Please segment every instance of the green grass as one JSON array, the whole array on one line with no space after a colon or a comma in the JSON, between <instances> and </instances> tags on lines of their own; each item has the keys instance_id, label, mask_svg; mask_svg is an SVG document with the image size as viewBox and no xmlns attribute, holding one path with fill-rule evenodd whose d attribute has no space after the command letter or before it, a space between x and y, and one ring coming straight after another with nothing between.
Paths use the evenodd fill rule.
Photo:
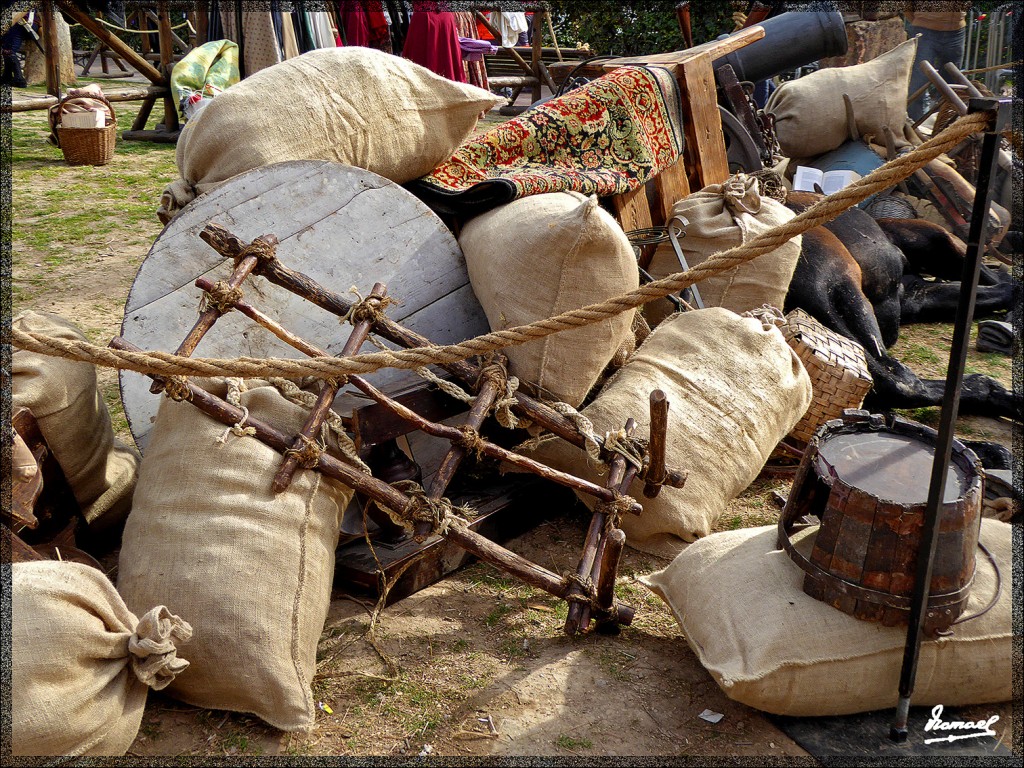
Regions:
<instances>
[{"instance_id":1,"label":"green grass","mask_svg":"<svg viewBox=\"0 0 1024 768\"><path fill-rule=\"evenodd\" d=\"M555 743L559 748L570 751L577 751L583 749L591 749L593 746L593 741L584 737L575 737L563 734L556 739Z\"/></svg>"}]
</instances>

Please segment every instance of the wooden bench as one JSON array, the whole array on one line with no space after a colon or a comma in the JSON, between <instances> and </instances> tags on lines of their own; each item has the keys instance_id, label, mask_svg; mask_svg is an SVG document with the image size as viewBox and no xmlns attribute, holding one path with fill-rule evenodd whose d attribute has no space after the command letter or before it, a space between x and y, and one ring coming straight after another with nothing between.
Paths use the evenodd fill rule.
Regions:
<instances>
[{"instance_id":1,"label":"wooden bench","mask_svg":"<svg viewBox=\"0 0 1024 768\"><path fill-rule=\"evenodd\" d=\"M520 89L538 84L538 79L527 73L509 50L499 47L498 53L484 57L489 84L492 90L508 87ZM569 71L581 61L591 57L593 52L587 47L567 49L545 48L541 48L541 61L549 71L556 86L561 84L562 79L554 75L554 67L567 67ZM532 54L532 48L518 46L514 49L524 61L530 61Z\"/></svg>"}]
</instances>

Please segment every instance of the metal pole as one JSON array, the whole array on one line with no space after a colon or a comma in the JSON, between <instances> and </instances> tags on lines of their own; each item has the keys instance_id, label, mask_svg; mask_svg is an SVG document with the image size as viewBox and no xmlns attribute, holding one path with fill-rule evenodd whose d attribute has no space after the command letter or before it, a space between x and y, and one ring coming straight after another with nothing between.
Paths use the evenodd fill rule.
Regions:
<instances>
[{"instance_id":1,"label":"metal pole","mask_svg":"<svg viewBox=\"0 0 1024 768\"><path fill-rule=\"evenodd\" d=\"M910 700L914 687L927 608L933 564L939 530L939 522L965 365L988 220L988 211L997 162L1000 137L1010 118L1010 101L1006 100L971 98L968 105L969 114L981 111L995 112L995 123L984 133L978 178L955 322L928 496L918 555L913 596L900 679L896 716L890 730L890 738L897 742L906 742Z\"/></svg>"}]
</instances>

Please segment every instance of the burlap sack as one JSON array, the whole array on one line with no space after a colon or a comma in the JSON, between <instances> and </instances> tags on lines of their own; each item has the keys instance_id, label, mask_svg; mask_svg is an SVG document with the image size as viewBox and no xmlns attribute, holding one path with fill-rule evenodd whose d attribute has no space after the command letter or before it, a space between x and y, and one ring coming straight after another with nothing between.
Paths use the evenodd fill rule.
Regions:
<instances>
[{"instance_id":1,"label":"burlap sack","mask_svg":"<svg viewBox=\"0 0 1024 768\"><path fill-rule=\"evenodd\" d=\"M684 237L678 241L689 268L695 267L713 255L744 243L767 231L790 221L796 214L777 201L759 194L756 178L740 173L719 185L711 185L678 201L672 211L686 221ZM749 311L767 304L782 307L800 253L802 238L798 235L774 250L718 275L702 280L696 284L705 307L723 307L737 313ZM682 270L671 244L663 244L658 247L648 271L657 279ZM645 305L645 315L652 326L662 321L672 310L667 301L657 301Z\"/></svg>"},{"instance_id":2,"label":"burlap sack","mask_svg":"<svg viewBox=\"0 0 1024 768\"><path fill-rule=\"evenodd\" d=\"M54 561L15 563L11 567L12 601L11 640L13 755L124 755L139 731L149 686L159 691L190 664L176 655L177 646L188 641L192 628L161 605L138 617L128 609L110 581L98 569L77 563Z\"/></svg>"},{"instance_id":3,"label":"burlap sack","mask_svg":"<svg viewBox=\"0 0 1024 768\"><path fill-rule=\"evenodd\" d=\"M598 434L620 430L629 417L637 421L636 437L649 438L649 396L652 389L663 389L670 403L667 461L672 467L688 471L689 477L682 489L664 487L654 500L642 496L643 481L635 481L629 490L645 509L640 516L625 515L621 523L630 547L665 557L675 557L685 543L707 535L728 504L754 480L775 447L801 417L811 401L811 381L777 327L752 318L742 318L725 309L715 308L674 315L655 329L627 364L611 378L593 402L582 411ZM603 479L581 450L559 439L541 444L536 456L551 465L603 485ZM580 495L592 507L592 497Z\"/></svg>"},{"instance_id":4,"label":"burlap sack","mask_svg":"<svg viewBox=\"0 0 1024 768\"><path fill-rule=\"evenodd\" d=\"M479 115L504 99L477 87L448 80L413 62L369 48L347 47L315 50L260 71L225 90L184 127L177 143L176 160L182 178L165 189L161 201L162 218L170 218L193 198L242 172L278 162L307 159L333 161L369 170L400 184L424 175L449 156L474 128Z\"/></svg>"},{"instance_id":5,"label":"burlap sack","mask_svg":"<svg viewBox=\"0 0 1024 768\"><path fill-rule=\"evenodd\" d=\"M895 707L907 629L859 620L803 593L804 573L777 544L777 527L771 526L718 533L690 546L664 570L650 575L644 582L670 605L692 650L729 698L770 713L797 716L843 715ZM1002 595L989 613L953 627L953 635L923 642L912 703L921 706L961 706L1011 700L1013 639L1009 581L1012 568L1011 525L982 519L980 541L992 552L1002 576ZM984 608L995 594L995 571L986 556L979 552L975 579L964 615L971 615ZM800 540L798 548L808 547L811 541Z\"/></svg>"},{"instance_id":6,"label":"burlap sack","mask_svg":"<svg viewBox=\"0 0 1024 768\"><path fill-rule=\"evenodd\" d=\"M139 454L115 438L109 413L97 387L96 371L92 365L15 349L12 355L12 406L29 408L37 421L41 432L67 479L85 518L92 530L101 531L122 522L129 511L138 472ZM86 337L70 322L54 314L25 311L11 320L14 328L67 340L86 341Z\"/></svg>"},{"instance_id":7,"label":"burlap sack","mask_svg":"<svg viewBox=\"0 0 1024 768\"><path fill-rule=\"evenodd\" d=\"M191 405L164 398L150 434L132 513L127 521L119 562L118 587L129 607L159 603L189 618L196 632L189 654L194 670L170 686L169 693L194 706L250 713L283 730L307 729L313 724L315 707L310 690L317 646L328 611L341 516L352 496L351 489L314 471L299 469L290 488L275 496L270 487L282 456L253 437L234 435ZM301 429L307 412L270 386L257 383L239 398L251 415L293 435Z\"/></svg>"},{"instance_id":8,"label":"burlap sack","mask_svg":"<svg viewBox=\"0 0 1024 768\"><path fill-rule=\"evenodd\" d=\"M858 136L867 140L884 136L882 129L887 125L894 133L897 147L908 146L903 137L903 127L907 118L906 107L908 86L916 54L917 40L913 37L873 60L856 66L821 69L798 79L784 83L771 94L764 111L774 116L776 133L783 154L793 158L813 157L836 149L850 138L843 94L849 95L853 107Z\"/></svg>"},{"instance_id":9,"label":"burlap sack","mask_svg":"<svg viewBox=\"0 0 1024 768\"><path fill-rule=\"evenodd\" d=\"M638 273L633 250L620 225L598 205L597 199L571 191L524 197L472 219L463 229L459 241L466 259L471 284L493 331L517 326L610 298L638 287ZM597 323L506 349L512 374L540 385L552 397L575 406L581 403L615 354L632 335L633 310Z\"/></svg>"}]
</instances>

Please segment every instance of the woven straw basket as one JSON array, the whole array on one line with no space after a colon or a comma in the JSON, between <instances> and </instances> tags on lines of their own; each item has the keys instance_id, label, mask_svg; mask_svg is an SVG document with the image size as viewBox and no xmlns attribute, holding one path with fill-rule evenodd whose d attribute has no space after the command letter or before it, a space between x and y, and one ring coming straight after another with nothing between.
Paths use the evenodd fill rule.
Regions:
<instances>
[{"instance_id":1,"label":"woven straw basket","mask_svg":"<svg viewBox=\"0 0 1024 768\"><path fill-rule=\"evenodd\" d=\"M66 128L58 124L56 128L57 137L66 162L70 165L85 165L100 166L109 163L113 156L117 132L117 123L113 108L107 100L101 97L91 97L106 104L107 110L106 126L102 128ZM58 114L63 114L62 108Z\"/></svg>"},{"instance_id":2,"label":"woven straw basket","mask_svg":"<svg viewBox=\"0 0 1024 768\"><path fill-rule=\"evenodd\" d=\"M802 310L796 309L787 314L780 330L803 364L812 382L812 402L804 416L789 435L789 441L805 445L821 425L830 420L841 417L844 409L859 408L872 385L872 379L867 369L865 352L861 345L826 328Z\"/></svg>"}]
</instances>

